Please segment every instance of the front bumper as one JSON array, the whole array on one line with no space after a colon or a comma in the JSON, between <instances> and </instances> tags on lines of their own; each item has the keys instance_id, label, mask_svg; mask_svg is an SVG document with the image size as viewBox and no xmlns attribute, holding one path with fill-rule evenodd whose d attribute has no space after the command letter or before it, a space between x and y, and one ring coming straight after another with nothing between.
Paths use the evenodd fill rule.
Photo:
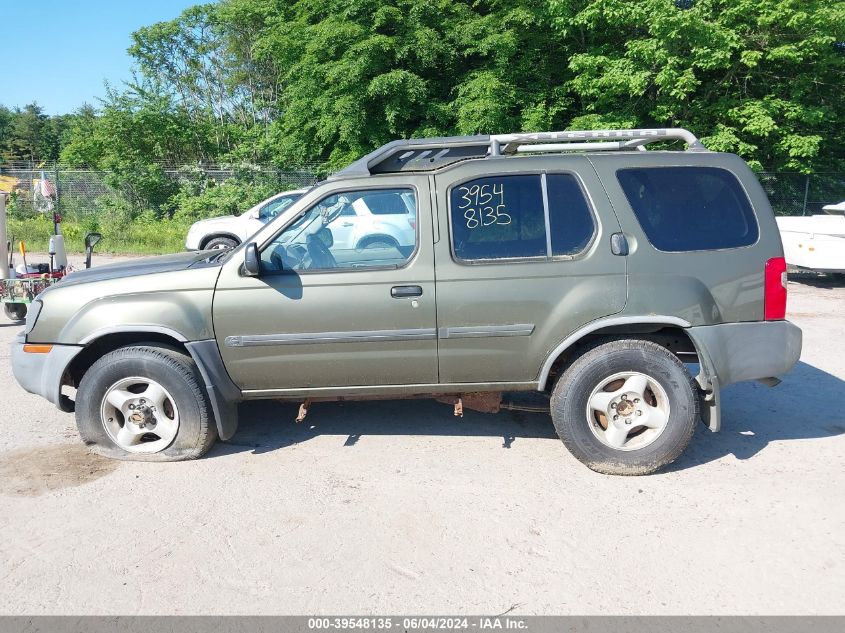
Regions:
<instances>
[{"instance_id":1,"label":"front bumper","mask_svg":"<svg viewBox=\"0 0 845 633\"><path fill-rule=\"evenodd\" d=\"M28 353L24 351L25 335L21 332L11 344L11 358L13 374L22 388L29 392L43 397L64 411L72 410L72 406L61 394L62 379L65 371L74 357L81 351L84 347L67 345L54 345L49 353Z\"/></svg>"}]
</instances>

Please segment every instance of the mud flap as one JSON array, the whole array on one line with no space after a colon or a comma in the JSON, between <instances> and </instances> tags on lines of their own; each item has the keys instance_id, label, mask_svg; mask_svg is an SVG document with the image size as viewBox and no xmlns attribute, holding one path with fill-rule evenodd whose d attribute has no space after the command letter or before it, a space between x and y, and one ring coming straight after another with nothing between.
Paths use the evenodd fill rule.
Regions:
<instances>
[{"instance_id":1,"label":"mud flap","mask_svg":"<svg viewBox=\"0 0 845 633\"><path fill-rule=\"evenodd\" d=\"M203 379L210 400L216 423L219 438L225 441L234 436L238 427L238 404L242 399L242 394L240 390L231 380L223 364L216 341L212 340L206 340L186 343L185 345L198 367Z\"/></svg>"},{"instance_id":2,"label":"mud flap","mask_svg":"<svg viewBox=\"0 0 845 633\"><path fill-rule=\"evenodd\" d=\"M703 421L710 431L714 432L718 432L721 427L720 396L720 385L717 377L714 376L709 378L710 390L703 393L701 414Z\"/></svg>"}]
</instances>

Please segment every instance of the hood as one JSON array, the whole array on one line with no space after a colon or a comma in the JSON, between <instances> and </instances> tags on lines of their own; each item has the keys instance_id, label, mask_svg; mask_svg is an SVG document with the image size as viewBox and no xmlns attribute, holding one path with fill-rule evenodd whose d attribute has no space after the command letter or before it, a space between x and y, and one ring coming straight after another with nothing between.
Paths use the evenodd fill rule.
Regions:
<instances>
[{"instance_id":1,"label":"hood","mask_svg":"<svg viewBox=\"0 0 845 633\"><path fill-rule=\"evenodd\" d=\"M106 265L84 270L74 271L55 285L64 287L80 284L129 277L134 277L162 273L180 271L195 267L220 266L222 259L220 250L179 253L177 254L134 259L124 262Z\"/></svg>"},{"instance_id":2,"label":"hood","mask_svg":"<svg viewBox=\"0 0 845 633\"><path fill-rule=\"evenodd\" d=\"M209 227L214 226L220 224L227 224L234 220L238 220L241 216L230 215L226 215L197 221L192 226L192 228L197 227Z\"/></svg>"}]
</instances>

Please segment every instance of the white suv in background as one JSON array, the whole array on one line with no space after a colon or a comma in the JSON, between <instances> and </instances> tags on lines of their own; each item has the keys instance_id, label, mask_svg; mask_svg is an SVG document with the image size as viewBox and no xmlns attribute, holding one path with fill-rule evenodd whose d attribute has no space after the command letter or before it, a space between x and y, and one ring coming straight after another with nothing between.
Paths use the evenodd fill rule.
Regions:
<instances>
[{"instance_id":1,"label":"white suv in background","mask_svg":"<svg viewBox=\"0 0 845 633\"><path fill-rule=\"evenodd\" d=\"M326 226L331 232L334 244L341 249L384 248L414 248L416 239L416 210L414 196L412 192L398 193L394 190L375 190L353 198L340 193L335 207L340 207L340 213Z\"/></svg>"},{"instance_id":2,"label":"white suv in background","mask_svg":"<svg viewBox=\"0 0 845 633\"><path fill-rule=\"evenodd\" d=\"M236 247L286 209L303 195L309 189L298 189L280 193L259 203L239 216L230 215L198 221L193 224L188 233L185 246L187 250L200 250L230 248Z\"/></svg>"},{"instance_id":3,"label":"white suv in background","mask_svg":"<svg viewBox=\"0 0 845 633\"><path fill-rule=\"evenodd\" d=\"M337 247L342 249L381 248L406 248L415 246L416 224L416 212L413 194L409 193L400 195L393 191L381 191L375 190L353 200L341 194L333 202L335 209L334 218L327 226ZM196 222L190 229L186 242L186 250L197 250L236 247L300 198L308 189L283 192L262 202L239 216L226 216Z\"/></svg>"}]
</instances>

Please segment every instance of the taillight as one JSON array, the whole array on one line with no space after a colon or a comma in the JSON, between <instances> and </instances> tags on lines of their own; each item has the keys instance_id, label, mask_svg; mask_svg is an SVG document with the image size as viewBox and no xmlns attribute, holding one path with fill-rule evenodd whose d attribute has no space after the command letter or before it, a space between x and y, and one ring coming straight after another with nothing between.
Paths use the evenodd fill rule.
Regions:
<instances>
[{"instance_id":1,"label":"taillight","mask_svg":"<svg viewBox=\"0 0 845 633\"><path fill-rule=\"evenodd\" d=\"M785 318L787 298L787 268L785 259L780 257L770 259L765 263L764 320L781 320Z\"/></svg>"}]
</instances>

